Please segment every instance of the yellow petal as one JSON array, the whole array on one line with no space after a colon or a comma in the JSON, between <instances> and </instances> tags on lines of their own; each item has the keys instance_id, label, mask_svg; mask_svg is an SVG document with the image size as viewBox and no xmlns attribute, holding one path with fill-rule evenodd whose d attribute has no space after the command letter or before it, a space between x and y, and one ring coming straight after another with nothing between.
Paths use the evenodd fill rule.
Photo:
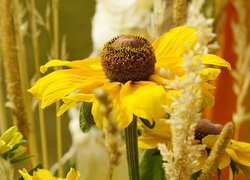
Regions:
<instances>
[{"instance_id":1,"label":"yellow petal","mask_svg":"<svg viewBox=\"0 0 250 180\"><path fill-rule=\"evenodd\" d=\"M230 165L231 160L229 155L226 153L224 153L222 158L218 166L219 169L222 169Z\"/></svg>"},{"instance_id":2,"label":"yellow petal","mask_svg":"<svg viewBox=\"0 0 250 180\"><path fill-rule=\"evenodd\" d=\"M133 82L133 83L129 81L129 82L125 83L123 87L122 88L120 96L121 96L121 101L124 106L131 112L138 117L140 117L146 119L150 121L150 123L153 123L153 120L157 120L162 117L164 116L165 112L162 105L166 104L166 95L165 91L163 87L155 84L155 83L147 81L143 81Z\"/></svg>"},{"instance_id":3,"label":"yellow petal","mask_svg":"<svg viewBox=\"0 0 250 180\"><path fill-rule=\"evenodd\" d=\"M201 156L199 158L198 163L199 163L195 168L193 173L194 173L202 169L203 165L204 165L207 158L208 157L207 154L206 150L202 150L201 152Z\"/></svg>"},{"instance_id":4,"label":"yellow petal","mask_svg":"<svg viewBox=\"0 0 250 180\"><path fill-rule=\"evenodd\" d=\"M87 69L96 71L100 71L102 70L101 61L99 57L97 58L89 58L81 60L69 61L56 60L52 60L47 63L39 68L42 73L46 72L49 67L67 66L72 68L81 69Z\"/></svg>"},{"instance_id":5,"label":"yellow petal","mask_svg":"<svg viewBox=\"0 0 250 180\"><path fill-rule=\"evenodd\" d=\"M70 69L66 70L60 70L53 72L42 78L38 80L32 88L28 90L31 93L36 97L42 100L42 105L41 103L42 108L44 108L61 99L70 93L71 93L76 90L79 90L91 84L99 83L104 81L105 77L95 76L89 76L92 78L88 78L88 74L84 74L84 73L85 72L80 69Z\"/></svg>"},{"instance_id":6,"label":"yellow petal","mask_svg":"<svg viewBox=\"0 0 250 180\"><path fill-rule=\"evenodd\" d=\"M166 144L169 143L169 140L167 140L163 138L157 136L153 136L148 134L142 134L142 135L138 137L138 147L141 149L152 149L157 148L157 144L162 143Z\"/></svg>"},{"instance_id":7,"label":"yellow petal","mask_svg":"<svg viewBox=\"0 0 250 180\"><path fill-rule=\"evenodd\" d=\"M196 56L197 59L197 57L201 58L202 64L207 64L220 66L227 67L230 71L231 69L231 65L226 61L218 56L211 54L205 54L207 55Z\"/></svg>"},{"instance_id":8,"label":"yellow petal","mask_svg":"<svg viewBox=\"0 0 250 180\"><path fill-rule=\"evenodd\" d=\"M70 109L76 105L77 103L82 102L92 102L94 98L94 94L87 94L81 93L77 93L72 95L67 96L62 99L64 103L63 104L60 108L57 114L57 116L61 116L64 112Z\"/></svg>"},{"instance_id":9,"label":"yellow petal","mask_svg":"<svg viewBox=\"0 0 250 180\"><path fill-rule=\"evenodd\" d=\"M18 147L14 152L14 156L11 157L10 160L14 159L22 155L26 152L27 148L21 145L19 146Z\"/></svg>"},{"instance_id":10,"label":"yellow petal","mask_svg":"<svg viewBox=\"0 0 250 180\"><path fill-rule=\"evenodd\" d=\"M19 132L17 132L13 135L12 139L8 142L8 145L12 146L18 142L23 138L23 135Z\"/></svg>"},{"instance_id":11,"label":"yellow petal","mask_svg":"<svg viewBox=\"0 0 250 180\"><path fill-rule=\"evenodd\" d=\"M67 180L75 180L79 179L80 175L81 174L77 171L74 170L76 169L71 168L69 173L67 174L66 179Z\"/></svg>"},{"instance_id":12,"label":"yellow petal","mask_svg":"<svg viewBox=\"0 0 250 180\"><path fill-rule=\"evenodd\" d=\"M93 116L96 126L100 128L101 129L103 129L103 125L105 120L105 118L102 114L99 109L100 105L99 101L96 99L94 99L93 102L91 112Z\"/></svg>"},{"instance_id":13,"label":"yellow petal","mask_svg":"<svg viewBox=\"0 0 250 180\"><path fill-rule=\"evenodd\" d=\"M22 169L24 170L18 170L19 174L20 173L24 180L32 180L32 178L28 173L26 169Z\"/></svg>"},{"instance_id":14,"label":"yellow petal","mask_svg":"<svg viewBox=\"0 0 250 180\"><path fill-rule=\"evenodd\" d=\"M55 178L53 176L48 170L44 169L39 169L33 173L33 179L42 180L55 180Z\"/></svg>"},{"instance_id":15,"label":"yellow petal","mask_svg":"<svg viewBox=\"0 0 250 180\"><path fill-rule=\"evenodd\" d=\"M155 65L155 74L160 74L160 68L162 67L166 70L170 71L171 75L174 79L175 76L180 76L184 74L183 67L183 62L182 57L172 56L160 56L162 57L157 57L157 61Z\"/></svg>"},{"instance_id":16,"label":"yellow petal","mask_svg":"<svg viewBox=\"0 0 250 180\"><path fill-rule=\"evenodd\" d=\"M160 119L155 122L155 127L152 129L147 128L143 123L139 121L138 124L138 128L143 130L143 133L146 134L154 136L157 136L166 140L169 141L171 140L171 130L170 125L167 121L166 119Z\"/></svg>"},{"instance_id":17,"label":"yellow petal","mask_svg":"<svg viewBox=\"0 0 250 180\"><path fill-rule=\"evenodd\" d=\"M226 150L227 152L234 161L245 166L250 166L250 143L243 142L232 140L231 139L230 144Z\"/></svg>"},{"instance_id":18,"label":"yellow petal","mask_svg":"<svg viewBox=\"0 0 250 180\"><path fill-rule=\"evenodd\" d=\"M211 107L214 105L214 97L211 92L209 92L207 88L202 87L203 101L203 107L208 107L206 106Z\"/></svg>"},{"instance_id":19,"label":"yellow petal","mask_svg":"<svg viewBox=\"0 0 250 180\"><path fill-rule=\"evenodd\" d=\"M210 68L206 68L204 69L203 69L201 73L200 73L203 80L206 81L211 80L215 80L217 78L221 71L219 70L221 69Z\"/></svg>"},{"instance_id":20,"label":"yellow petal","mask_svg":"<svg viewBox=\"0 0 250 180\"><path fill-rule=\"evenodd\" d=\"M202 140L202 144L205 144L207 148L210 148L211 149L216 141L218 137L218 135L209 135L205 136Z\"/></svg>"},{"instance_id":21,"label":"yellow petal","mask_svg":"<svg viewBox=\"0 0 250 180\"><path fill-rule=\"evenodd\" d=\"M187 26L179 26L179 27L171 29L171 30L160 37L152 44L155 50L156 59L162 56L170 56L174 57L182 56L187 50L187 44L189 47L193 47L197 41L196 32L197 34L198 30Z\"/></svg>"},{"instance_id":22,"label":"yellow petal","mask_svg":"<svg viewBox=\"0 0 250 180\"><path fill-rule=\"evenodd\" d=\"M104 89L106 89L108 93L112 98L113 108L112 110L114 115L114 119L115 119L119 128L126 128L131 122L133 118L133 114L121 103L120 99L121 83L117 82L112 82L114 83L105 84ZM103 129L103 123L105 119L99 110L100 105L98 101L96 100L93 101L92 112L93 116L97 126L102 129Z\"/></svg>"},{"instance_id":23,"label":"yellow petal","mask_svg":"<svg viewBox=\"0 0 250 180\"><path fill-rule=\"evenodd\" d=\"M7 143L10 141L17 131L18 131L17 126L13 126L11 127L5 131L1 137L0 138L1 140Z\"/></svg>"}]
</instances>

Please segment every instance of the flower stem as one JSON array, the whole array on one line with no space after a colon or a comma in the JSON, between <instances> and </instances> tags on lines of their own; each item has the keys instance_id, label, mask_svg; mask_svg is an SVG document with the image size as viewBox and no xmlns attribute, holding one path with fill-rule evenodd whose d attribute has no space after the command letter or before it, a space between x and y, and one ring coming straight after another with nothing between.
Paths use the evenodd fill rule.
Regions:
<instances>
[{"instance_id":1,"label":"flower stem","mask_svg":"<svg viewBox=\"0 0 250 180\"><path fill-rule=\"evenodd\" d=\"M134 115L133 120L130 125L126 128L125 129L125 140L126 144L127 160L128 167L129 177L130 180L139 180L139 170L138 155L138 151L137 132L137 117L135 116Z\"/></svg>"}]
</instances>

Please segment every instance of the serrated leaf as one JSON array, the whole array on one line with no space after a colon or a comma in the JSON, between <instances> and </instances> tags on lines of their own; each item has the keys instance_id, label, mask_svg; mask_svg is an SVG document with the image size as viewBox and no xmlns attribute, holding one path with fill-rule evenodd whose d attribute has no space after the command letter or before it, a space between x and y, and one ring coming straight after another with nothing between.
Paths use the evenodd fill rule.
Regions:
<instances>
[{"instance_id":1,"label":"serrated leaf","mask_svg":"<svg viewBox=\"0 0 250 180\"><path fill-rule=\"evenodd\" d=\"M12 164L23 162L28 160L32 158L32 157L36 157L33 155L29 155L31 156L24 156L18 157L10 161Z\"/></svg>"},{"instance_id":2,"label":"serrated leaf","mask_svg":"<svg viewBox=\"0 0 250 180\"><path fill-rule=\"evenodd\" d=\"M159 150L155 149L148 149L150 150L145 150L142 158L140 164L140 175L141 179L146 180L166 180L164 170L162 166L162 159L161 155L156 155Z\"/></svg>"},{"instance_id":3,"label":"serrated leaf","mask_svg":"<svg viewBox=\"0 0 250 180\"><path fill-rule=\"evenodd\" d=\"M83 102L80 109L80 114L79 118L80 130L81 128L82 132L87 133L94 124L95 126L95 124L92 113L91 114L92 104L91 102Z\"/></svg>"},{"instance_id":4,"label":"serrated leaf","mask_svg":"<svg viewBox=\"0 0 250 180\"><path fill-rule=\"evenodd\" d=\"M250 179L250 167L242 165L243 164L236 163L238 167L242 170L247 179Z\"/></svg>"},{"instance_id":5,"label":"serrated leaf","mask_svg":"<svg viewBox=\"0 0 250 180\"><path fill-rule=\"evenodd\" d=\"M150 122L148 120L140 117L141 122L147 127L150 129L153 129L155 126L155 122L154 120L152 124L150 124Z\"/></svg>"}]
</instances>

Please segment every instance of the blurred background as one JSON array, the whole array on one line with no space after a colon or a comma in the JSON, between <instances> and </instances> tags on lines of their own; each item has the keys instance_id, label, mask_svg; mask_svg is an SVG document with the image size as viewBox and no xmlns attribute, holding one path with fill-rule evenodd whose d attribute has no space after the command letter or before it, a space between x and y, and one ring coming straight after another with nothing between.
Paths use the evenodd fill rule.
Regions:
<instances>
[{"instance_id":1,"label":"blurred background","mask_svg":"<svg viewBox=\"0 0 250 180\"><path fill-rule=\"evenodd\" d=\"M163 1L157 0L112 0L60 0L58 10L59 32L58 36L59 40L59 58L65 60L77 60L86 58L90 56L98 56L103 44L113 36L126 33L144 35L152 41L171 28L175 26L172 20L172 12L173 0L167 0ZM231 63L233 69L236 69L236 63L239 57L234 51L234 46L237 45L235 36L232 26L232 22L239 23L242 16L237 12L232 0L205 0L201 10L202 14L207 18L214 18L214 22L212 25L213 31L217 35L216 39L221 47L213 52L219 55ZM213 121L223 124L232 120L233 115L237 109L237 96L233 91L233 85L234 81L230 72L222 68L222 72L215 84L217 88L214 90L215 102L215 106L205 110L204 117ZM55 0L35 0L36 11L37 35L39 41L40 61L40 65L44 64L55 57L54 48L53 19L53 10L52 5ZM24 28L25 34L23 37L25 49L29 84L35 83L35 74L36 74L32 41L31 17L31 1L19 0L22 7L22 21L20 29ZM48 168L57 162L56 135L56 115L55 104L44 109L45 121L45 129L47 138ZM70 149L72 142L72 138L69 129L70 118L66 112L62 117L61 121L62 143L62 154L66 153ZM38 107L38 101L32 98L32 106L34 110L34 120L36 140L38 147L38 162L42 162L42 156L40 130ZM237 0L244 3L245 13L245 19L243 19L245 26L244 32L238 31L239 41L241 41L240 34L245 33L247 34L244 40L248 45L250 41L250 21L246 18L250 16L250 5L249 0ZM250 142L250 137L249 133L250 123L249 119L243 121L240 125L237 138L242 141ZM1 61L0 81L3 95L0 100L3 105L7 101L7 89L4 81L5 77ZM2 118L6 117L7 121L7 128L13 124L12 114L10 109L5 107L0 113ZM242 102L246 112L249 116L250 102L250 94L248 88L247 92L243 102ZM23 167L21 163L17 169ZM158 5L164 2L164 6ZM246 68L250 69L249 63ZM51 68L47 73L52 72ZM28 167L28 162L25 166Z\"/></svg>"}]
</instances>

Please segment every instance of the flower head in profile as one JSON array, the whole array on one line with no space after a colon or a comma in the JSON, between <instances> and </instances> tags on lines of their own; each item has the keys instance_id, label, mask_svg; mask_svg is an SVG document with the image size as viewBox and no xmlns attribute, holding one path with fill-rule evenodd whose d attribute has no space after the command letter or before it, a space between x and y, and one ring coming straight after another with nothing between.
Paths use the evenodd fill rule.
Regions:
<instances>
[{"instance_id":1,"label":"flower head in profile","mask_svg":"<svg viewBox=\"0 0 250 180\"><path fill-rule=\"evenodd\" d=\"M12 126L3 133L0 138L0 155L4 157L6 159L13 161L23 155L26 151L26 147L21 145L27 141L23 140L23 136L16 126Z\"/></svg>"},{"instance_id":2,"label":"flower head in profile","mask_svg":"<svg viewBox=\"0 0 250 180\"><path fill-rule=\"evenodd\" d=\"M161 119L155 123L155 127L152 129L147 128L144 124L140 124L139 128L143 131L142 135L138 137L138 144L139 148L144 149L152 149L157 148L158 143L164 144L171 148L172 147L170 123L165 119ZM230 165L231 161L243 166L250 168L250 143L242 142L231 139L222 158L218 167L220 170ZM207 149L211 149L215 143L218 137L218 134L222 131L222 126L218 124L211 123L210 121L202 119L199 122L196 128L196 132L195 137L194 144L201 143L205 145ZM205 150L200 154L202 155L199 160L200 162L199 166L196 167L195 170L196 171L200 170L208 156L208 154Z\"/></svg>"},{"instance_id":3,"label":"flower head in profile","mask_svg":"<svg viewBox=\"0 0 250 180\"><path fill-rule=\"evenodd\" d=\"M25 180L78 180L80 176L80 174L77 170L76 172L73 168L71 168L66 177L67 178L58 178L53 176L48 170L44 169L38 169L37 171L33 172L33 175L30 175L27 171L26 169L20 170L19 171L19 172L24 179Z\"/></svg>"},{"instance_id":4,"label":"flower head in profile","mask_svg":"<svg viewBox=\"0 0 250 180\"><path fill-rule=\"evenodd\" d=\"M29 91L31 93L42 101L41 107L44 108L61 99L65 103L61 106L57 115L61 115L66 111L81 102L93 102L91 112L98 127L103 128L104 117L98 112L99 103L94 97L93 90L97 88L103 88L112 96L113 104L114 118L120 128L124 128L128 126L133 119L133 115L148 120L151 124L165 115L162 105L169 103L171 98L169 91L165 87L175 76L184 77L185 74L182 67L183 61L183 56L187 50L187 46L191 48L196 44L197 40L196 34L198 31L193 28L185 26L181 26L171 30L159 38L152 44L146 39L140 36L122 35L114 38L105 44L100 57L94 58L88 58L83 60L69 61L53 60L42 66L40 70L44 73L49 67L58 66L66 66L70 69L57 70L38 80L35 84ZM201 72L204 81L203 85L204 103L212 104L212 96L208 93L208 89L213 88L206 82L216 78L221 70L210 67L205 69ZM224 66L230 68L229 63L217 56L209 54L202 55L196 54L195 57L200 58L203 64ZM163 70L169 73L162 73Z\"/></svg>"}]
</instances>

